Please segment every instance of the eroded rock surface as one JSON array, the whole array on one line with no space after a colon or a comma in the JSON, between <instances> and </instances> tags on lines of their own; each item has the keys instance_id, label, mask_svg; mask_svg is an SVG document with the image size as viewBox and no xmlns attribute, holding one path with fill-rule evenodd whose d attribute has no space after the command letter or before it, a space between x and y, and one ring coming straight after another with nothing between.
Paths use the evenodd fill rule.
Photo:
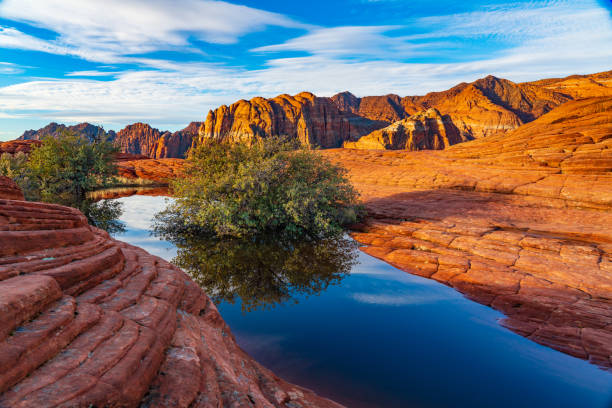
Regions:
<instances>
[{"instance_id":1,"label":"eroded rock surface","mask_svg":"<svg viewBox=\"0 0 612 408\"><path fill-rule=\"evenodd\" d=\"M376 121L340 110L330 98L319 98L307 91L293 96L283 94L271 99L257 97L248 101L241 100L229 106L224 105L210 112L199 134L200 140L210 139L249 143L255 139L272 136L286 136L296 138L306 145L326 148L341 147L344 141L356 139L374 130L385 126L386 122Z\"/></svg>"},{"instance_id":2,"label":"eroded rock surface","mask_svg":"<svg viewBox=\"0 0 612 408\"><path fill-rule=\"evenodd\" d=\"M0 176L0 197L17 200L23 200L24 198L22 191L19 188L14 181L9 178L4 176Z\"/></svg>"},{"instance_id":3,"label":"eroded rock surface","mask_svg":"<svg viewBox=\"0 0 612 408\"><path fill-rule=\"evenodd\" d=\"M39 146L42 142L35 140L11 140L13 141L0 142L0 155L5 153L13 155L13 154L20 153L29 154L33 147Z\"/></svg>"},{"instance_id":4,"label":"eroded rock surface","mask_svg":"<svg viewBox=\"0 0 612 408\"><path fill-rule=\"evenodd\" d=\"M167 183L169 179L180 176L184 163L184 159L167 158L163 159L148 159L126 160L118 162L117 165L119 175L126 178L151 180L161 183Z\"/></svg>"},{"instance_id":5,"label":"eroded rock surface","mask_svg":"<svg viewBox=\"0 0 612 408\"><path fill-rule=\"evenodd\" d=\"M410 151L425 150L441 150L455 144L471 140L467 133L459 131L448 115L443 116L437 109L431 108L425 111L413 115L408 118L396 122L382 129L373 132L353 142L344 142L344 148L369 149L406 150Z\"/></svg>"},{"instance_id":6,"label":"eroded rock surface","mask_svg":"<svg viewBox=\"0 0 612 408\"><path fill-rule=\"evenodd\" d=\"M587 99L568 103L533 122L505 135L464 143L442 152L422 152L404 153L383 151L332 150L321 153L348 168L353 182L362 194L369 213L369 219L362 231L354 234L354 238L365 245L364 251L408 272L436 280L451 286L474 300L497 309L507 316L502 322L506 327L537 342L589 361L607 370L612 368L612 97Z\"/></svg>"},{"instance_id":7,"label":"eroded rock surface","mask_svg":"<svg viewBox=\"0 0 612 408\"><path fill-rule=\"evenodd\" d=\"M308 390L285 382L254 361L237 346L233 335L206 294L184 273L174 266L135 247L113 240L104 232L88 225L85 217L77 210L57 205L10 200L4 189L0 189L0 407L203 407L340 407ZM0 187L7 183L0 178Z\"/></svg>"}]
</instances>

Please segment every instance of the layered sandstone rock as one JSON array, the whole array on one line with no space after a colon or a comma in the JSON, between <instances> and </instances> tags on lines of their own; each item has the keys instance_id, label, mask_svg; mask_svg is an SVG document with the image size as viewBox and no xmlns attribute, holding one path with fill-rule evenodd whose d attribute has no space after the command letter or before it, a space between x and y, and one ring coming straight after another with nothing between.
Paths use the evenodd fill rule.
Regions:
<instances>
[{"instance_id":1,"label":"layered sandstone rock","mask_svg":"<svg viewBox=\"0 0 612 408\"><path fill-rule=\"evenodd\" d=\"M6 180L0 178L0 407L214 407L340 407L308 390L287 383L254 361L238 347L231 332L206 294L184 273L173 265L138 248L113 240L104 232L88 225L85 217L78 210L56 205L19 201L5 188Z\"/></svg>"},{"instance_id":2,"label":"layered sandstone rock","mask_svg":"<svg viewBox=\"0 0 612 408\"><path fill-rule=\"evenodd\" d=\"M459 131L448 116L442 116L436 108L431 108L426 111L414 115L408 118L396 122L389 126L366 135L354 142L345 142L343 146L348 148L365 149L406 150L412 151L421 150L440 150L455 144L469 140L470 136Z\"/></svg>"},{"instance_id":3,"label":"layered sandstone rock","mask_svg":"<svg viewBox=\"0 0 612 408\"><path fill-rule=\"evenodd\" d=\"M192 146L194 141L197 140L200 128L203 124L203 122L191 122L187 127L179 131L173 133L165 132L158 141L155 150L154 158L184 158L187 152Z\"/></svg>"},{"instance_id":4,"label":"layered sandstone rock","mask_svg":"<svg viewBox=\"0 0 612 408\"><path fill-rule=\"evenodd\" d=\"M23 193L15 183L14 181L9 178L4 176L0 176L0 197L15 200L23 200L24 198Z\"/></svg>"},{"instance_id":5,"label":"layered sandstone rock","mask_svg":"<svg viewBox=\"0 0 612 408\"><path fill-rule=\"evenodd\" d=\"M150 157L155 157L158 142L163 133L147 124L138 122L127 126L117 133L116 145L120 147L122 153L141 154Z\"/></svg>"},{"instance_id":6,"label":"layered sandstone rock","mask_svg":"<svg viewBox=\"0 0 612 408\"><path fill-rule=\"evenodd\" d=\"M349 168L351 179L362 194L369 214L367 225L353 237L367 246L364 251L408 272L436 280L451 286L472 299L501 311L508 317L501 322L508 328L539 343L590 361L606 369L612 369L612 97L580 100L563 105L538 119L507 134L460 144L441 152L415 152L411 153L346 150L329 150L321 153Z\"/></svg>"},{"instance_id":7,"label":"layered sandstone rock","mask_svg":"<svg viewBox=\"0 0 612 408\"><path fill-rule=\"evenodd\" d=\"M271 99L257 97L249 101L241 100L229 106L224 105L209 113L200 134L200 140L208 139L225 140L236 143L249 143L255 139L273 136L285 136L296 138L306 146L317 146L325 148L340 147L344 141L356 139L374 130L384 126L384 122L376 121L347 112L343 112L328 98L319 98L310 93L305 92L294 96L283 94Z\"/></svg>"},{"instance_id":8,"label":"layered sandstone rock","mask_svg":"<svg viewBox=\"0 0 612 408\"><path fill-rule=\"evenodd\" d=\"M401 99L398 95L392 94L381 96L367 96L359 99L349 92L343 92L331 97L331 100L338 106L340 110L353 113L359 116L378 121L392 123L406 118L411 114L416 112L421 109L406 109Z\"/></svg>"},{"instance_id":9,"label":"layered sandstone rock","mask_svg":"<svg viewBox=\"0 0 612 408\"><path fill-rule=\"evenodd\" d=\"M167 158L165 159L152 159L126 160L117 163L119 176L132 179L142 179L155 181L161 183L167 183L169 179L179 177L183 168L184 160L180 159Z\"/></svg>"},{"instance_id":10,"label":"layered sandstone rock","mask_svg":"<svg viewBox=\"0 0 612 408\"><path fill-rule=\"evenodd\" d=\"M12 140L14 141L0 142L0 155L5 153L13 155L13 154L20 153L29 154L33 147L40 146L42 142L35 140Z\"/></svg>"}]
</instances>

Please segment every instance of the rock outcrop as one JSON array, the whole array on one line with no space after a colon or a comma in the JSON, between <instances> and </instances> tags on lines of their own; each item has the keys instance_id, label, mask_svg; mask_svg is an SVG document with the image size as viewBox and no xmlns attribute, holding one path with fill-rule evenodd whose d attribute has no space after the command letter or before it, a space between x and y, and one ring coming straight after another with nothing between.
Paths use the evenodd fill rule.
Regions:
<instances>
[{"instance_id":1,"label":"rock outcrop","mask_svg":"<svg viewBox=\"0 0 612 408\"><path fill-rule=\"evenodd\" d=\"M122 153L141 154L155 159L158 141L162 136L162 132L155 128L153 128L149 125L144 123L139 122L127 126L118 132L115 143L120 148Z\"/></svg>"},{"instance_id":2,"label":"rock outcrop","mask_svg":"<svg viewBox=\"0 0 612 408\"><path fill-rule=\"evenodd\" d=\"M9 199L14 200L23 200L24 198L22 191L19 188L14 181L9 178L4 176L0 176L0 197Z\"/></svg>"},{"instance_id":3,"label":"rock outcrop","mask_svg":"<svg viewBox=\"0 0 612 408\"><path fill-rule=\"evenodd\" d=\"M241 100L229 106L224 105L210 112L199 135L200 141L206 139L225 140L235 143L249 143L255 139L273 136L286 136L298 139L304 145L326 148L339 147L347 140L356 140L360 137L384 126L385 122L376 121L340 110L330 98L320 98L310 93L304 92L294 96L283 94L271 99L257 97L249 101Z\"/></svg>"},{"instance_id":4,"label":"rock outcrop","mask_svg":"<svg viewBox=\"0 0 612 408\"><path fill-rule=\"evenodd\" d=\"M211 301L195 282L175 266L140 249L111 239L105 232L89 226L83 214L74 209L57 205L17 201L5 179L0 178L0 407L211 407L339 407L339 405L280 379L253 360L237 346L234 337Z\"/></svg>"},{"instance_id":5,"label":"rock outcrop","mask_svg":"<svg viewBox=\"0 0 612 408\"><path fill-rule=\"evenodd\" d=\"M192 146L194 141L197 140L200 128L203 124L203 122L191 122L187 127L179 131L173 133L165 132L160 138L157 143L154 158L184 158L187 152Z\"/></svg>"},{"instance_id":6,"label":"rock outcrop","mask_svg":"<svg viewBox=\"0 0 612 408\"><path fill-rule=\"evenodd\" d=\"M591 362L607 370L612 370L612 97L586 99L567 103L536 120L509 133L460 144L441 152L416 152L410 153L350 150L328 150L321 153L349 168L351 179L362 194L370 217L363 231L352 236L365 245L364 251L408 272L436 280L451 286L474 300L503 312L507 317L502 324L529 339Z\"/></svg>"},{"instance_id":7,"label":"rock outcrop","mask_svg":"<svg viewBox=\"0 0 612 408\"><path fill-rule=\"evenodd\" d=\"M491 76L469 83L462 83L446 91L430 93L426 95L401 97L393 94L359 98L349 92L340 93L329 98L318 97L306 92L295 96L283 95L271 99L255 98L249 101L241 100L229 106L223 106L209 113L206 121L200 132L200 138L211 138L250 143L255 138L279 135L295 137L307 145L327 148L338 147L340 143L347 142L353 148L375 148L416 150L430 149L434 146L447 146L459 142L507 132L534 120L558 106L571 100L589 97L612 95L612 71L597 74L539 81L526 83L517 83ZM385 140L411 126L407 119L421 120L431 108L437 110L453 130L457 129L459 137L449 139L447 144L441 142L444 138L435 132L426 135L426 139L419 143L390 143ZM366 138L362 143L354 143L361 138ZM380 130L392 124L390 129Z\"/></svg>"},{"instance_id":8,"label":"rock outcrop","mask_svg":"<svg viewBox=\"0 0 612 408\"><path fill-rule=\"evenodd\" d=\"M115 143L120 146L122 153L141 154L153 158L184 158L187 152L197 138L200 127L203 122L191 122L187 127L179 131L172 133L168 131L161 131L146 124L142 123L137 123L127 126L117 133Z\"/></svg>"},{"instance_id":9,"label":"rock outcrop","mask_svg":"<svg viewBox=\"0 0 612 408\"><path fill-rule=\"evenodd\" d=\"M407 118L410 114L418 112L423 107L418 107L415 109L407 109L402 100L398 95L392 94L381 96L369 96L358 98L349 92L344 92L332 96L331 99L340 110L353 113L359 116L373 120L391 123Z\"/></svg>"},{"instance_id":10,"label":"rock outcrop","mask_svg":"<svg viewBox=\"0 0 612 408\"><path fill-rule=\"evenodd\" d=\"M14 141L0 142L0 155L5 153L13 155L20 152L25 154L29 154L33 147L38 146L42 143L38 140L12 140Z\"/></svg>"},{"instance_id":11,"label":"rock outcrop","mask_svg":"<svg viewBox=\"0 0 612 408\"><path fill-rule=\"evenodd\" d=\"M118 173L121 177L132 179L138 179L151 180L163 184L167 183L169 179L179 177L183 168L184 160L171 158L163 159L149 159L125 160L117 163Z\"/></svg>"},{"instance_id":12,"label":"rock outcrop","mask_svg":"<svg viewBox=\"0 0 612 408\"><path fill-rule=\"evenodd\" d=\"M411 151L422 150L441 150L455 144L470 140L466 133L460 132L453 123L448 115L442 116L436 108L431 108L426 111L421 112L410 117L396 122L382 129L373 132L353 142L345 142L343 147L361 149L405 150Z\"/></svg>"}]
</instances>

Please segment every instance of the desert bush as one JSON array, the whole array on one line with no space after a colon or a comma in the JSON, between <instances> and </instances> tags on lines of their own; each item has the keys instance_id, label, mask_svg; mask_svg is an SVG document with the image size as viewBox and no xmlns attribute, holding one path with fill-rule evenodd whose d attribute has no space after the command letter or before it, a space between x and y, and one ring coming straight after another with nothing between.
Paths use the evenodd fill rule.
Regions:
<instances>
[{"instance_id":1,"label":"desert bush","mask_svg":"<svg viewBox=\"0 0 612 408\"><path fill-rule=\"evenodd\" d=\"M347 177L346 170L323 157L316 151L304 149L283 138L268 138L249 145L209 141L191 150L188 157L184 176L171 182L171 188L176 200L164 211L156 215L155 228L158 233L177 231L190 231L197 234L221 237L243 237L270 233L292 238L319 238L340 233L345 225L356 222L361 209L357 204L357 194Z\"/></svg>"}]
</instances>

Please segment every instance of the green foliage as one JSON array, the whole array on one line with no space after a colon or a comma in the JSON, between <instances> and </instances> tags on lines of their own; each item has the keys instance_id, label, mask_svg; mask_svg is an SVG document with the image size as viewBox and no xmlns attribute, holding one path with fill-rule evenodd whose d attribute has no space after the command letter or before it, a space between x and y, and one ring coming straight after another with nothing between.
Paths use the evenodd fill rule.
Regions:
<instances>
[{"instance_id":1,"label":"green foliage","mask_svg":"<svg viewBox=\"0 0 612 408\"><path fill-rule=\"evenodd\" d=\"M33 148L29 155L19 152L13 155L7 154L0 155L0 174L11 178L20 186L27 200L51 202L77 208L85 214L90 224L113 233L124 232L124 225L117 220L122 211L121 203L109 201L96 202L86 197L87 193L99 188L103 188L113 183L116 172L113 155L119 150L102 136L92 141L66 132L58 138L50 137L45 138L41 146Z\"/></svg>"},{"instance_id":2,"label":"green foliage","mask_svg":"<svg viewBox=\"0 0 612 408\"><path fill-rule=\"evenodd\" d=\"M181 235L162 236L177 245L177 256L171 261L187 272L213 299L216 304L223 301L231 303L240 301L243 311L270 308L278 304L292 301L296 303L298 298L307 295L316 295L331 285L339 284L355 264L357 247L355 242L341 235L312 241L279 239L275 236L259 236L255 239L210 239L187 234Z\"/></svg>"},{"instance_id":3,"label":"green foliage","mask_svg":"<svg viewBox=\"0 0 612 408\"><path fill-rule=\"evenodd\" d=\"M15 181L23 191L26 199L36 196L36 187L30 175L28 167L28 156L22 152L18 152L13 155L5 153L0 156L0 175L8 177Z\"/></svg>"},{"instance_id":4,"label":"green foliage","mask_svg":"<svg viewBox=\"0 0 612 408\"><path fill-rule=\"evenodd\" d=\"M33 149L27 162L27 174L37 188L31 193L33 199L69 205L83 201L87 192L110 185L117 172L113 156L118 150L112 143L101 137L93 141L68 133L57 138L49 137L45 138L41 146Z\"/></svg>"},{"instance_id":5,"label":"green foliage","mask_svg":"<svg viewBox=\"0 0 612 408\"><path fill-rule=\"evenodd\" d=\"M89 224L106 231L111 234L117 234L125 232L125 225L119 219L123 212L123 205L120 201L110 200L92 201L89 198L78 203L75 207L77 208L87 217Z\"/></svg>"},{"instance_id":6,"label":"green foliage","mask_svg":"<svg viewBox=\"0 0 612 408\"><path fill-rule=\"evenodd\" d=\"M159 232L186 231L217 237L245 237L259 234L272 233L285 237L313 239L338 234L345 225L356 221L360 211L357 201L357 194L346 176L346 170L330 162L315 151L303 149L284 139L271 138L257 141L252 145L222 143L214 141L207 142L190 151L187 161L185 177L172 181L171 188L177 200L164 211L156 215L155 229Z\"/></svg>"}]
</instances>

